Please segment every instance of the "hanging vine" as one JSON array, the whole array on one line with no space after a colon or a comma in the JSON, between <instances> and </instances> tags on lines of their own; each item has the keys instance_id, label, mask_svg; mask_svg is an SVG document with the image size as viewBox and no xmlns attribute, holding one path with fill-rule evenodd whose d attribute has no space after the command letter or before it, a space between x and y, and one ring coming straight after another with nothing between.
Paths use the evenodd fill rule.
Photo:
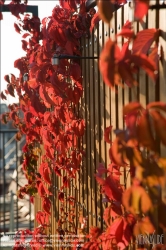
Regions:
<instances>
[{"instance_id":1,"label":"hanging vine","mask_svg":"<svg viewBox=\"0 0 166 250\"><path fill-rule=\"evenodd\" d=\"M100 18L108 24L113 16L113 4L126 4L126 0L97 0L99 14L93 9L86 13L85 0L71 0L65 1L61 0L60 5L54 8L51 16L40 21L39 17L32 17L27 14L20 18L19 14L26 11L25 5L18 1L12 1L10 5L11 12L19 19L14 25L17 32L22 34L22 48L26 53L25 57L17 59L13 65L21 71L18 79L13 74L4 76L7 83L7 91L1 93L1 98L6 100L6 94L13 96L17 93L20 103L9 105L10 112L3 114L2 119L5 124L12 119L14 124L18 131L15 139L20 140L22 135L26 135L26 144L23 149L24 157L23 168L28 184L18 190L18 198L23 198L25 194L29 194L32 202L36 193L40 195L42 202L42 211L37 211L36 218L39 225L32 233L28 230L20 232L22 236L16 243L14 249L25 249L25 233L32 235L31 248L35 250L46 245L45 235L50 224L51 206L51 198L53 194L52 177L54 172L62 181L62 185L58 191L58 197L61 204L61 213L58 223L59 240L63 240L65 233L76 235L77 231L74 222L76 216L73 209L65 213L64 207L68 204L74 206L76 201L74 196L67 197L65 190L69 189L71 181L75 178L80 168L84 154L78 147L78 140L84 135L85 121L75 113L75 108L83 94L81 71L79 59L72 59L69 63L68 59L61 59L58 66L52 65L51 60L54 54L61 55L65 54L81 56L80 38L88 35ZM90 227L89 240L81 249L125 249L134 237L146 233L153 234L157 227L154 215L158 210L158 219L160 227L166 229L166 219L165 214L166 206L161 200L159 191L165 184L165 172L166 160L160 156L160 152L156 145L156 141L160 140L162 144L166 146L166 136L165 132L166 124L165 116L166 104L161 102L153 102L144 107L138 101L126 105L123 109L123 115L127 128L120 130L115 130L116 138L113 142L109 139L112 131L112 126L106 128L104 136L105 140L110 146L109 152L111 163L107 168L100 163L95 177L105 197L105 201L109 204L103 215L107 227L103 232L97 227ZM128 40L123 45L122 49L118 48L116 37L114 41L110 39L106 42L100 56L99 67L105 83L111 88L126 84L131 87L139 84L135 77L141 67L155 82L158 76L158 63L160 58L158 54L158 41L162 31L158 29L148 29L135 33L132 27L132 22L127 21L118 35ZM139 22L147 14L150 0L134 0L134 16ZM132 179L132 186L126 190L120 183L120 173L122 168L127 169ZM40 145L44 146L44 152L40 166L38 168L38 160L41 149ZM70 232L62 227L67 222L71 228ZM19 117L19 110L24 112L24 118ZM81 222L85 228L86 220L82 217ZM76 239L73 249L77 249L78 239ZM25 82L24 75L28 73L29 78ZM132 41L132 49L128 47ZM146 157L143 151L147 152ZM103 174L107 175L104 179Z\"/></svg>"}]
</instances>

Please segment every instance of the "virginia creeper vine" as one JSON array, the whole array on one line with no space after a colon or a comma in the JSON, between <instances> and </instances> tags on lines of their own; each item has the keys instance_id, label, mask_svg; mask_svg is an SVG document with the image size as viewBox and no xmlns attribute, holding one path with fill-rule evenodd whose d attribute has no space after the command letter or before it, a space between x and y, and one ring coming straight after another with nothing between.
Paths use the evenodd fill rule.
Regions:
<instances>
[{"instance_id":1,"label":"virginia creeper vine","mask_svg":"<svg viewBox=\"0 0 166 250\"><path fill-rule=\"evenodd\" d=\"M26 144L23 149L24 155L23 170L28 181L27 185L18 191L18 196L22 199L26 193L33 197L37 192L41 197L43 210L37 212L36 219L40 226L35 228L33 232L27 231L22 232L22 236L27 233L32 235L31 248L35 250L45 246L44 236L50 223L51 207L51 196L53 195L52 178L53 172L62 179L62 185L58 193L58 197L61 203L61 210L62 214L58 222L60 239L63 240L63 235L70 232L63 229L62 224L67 223L73 227L70 233L76 235L77 231L74 224L75 215L72 208L68 214L64 214L64 205L68 204L74 206L76 201L74 196L65 197L65 190L69 188L72 179L74 179L81 166L82 159L84 152L80 151L78 145L78 139L84 135L85 123L74 111L83 93L80 63L78 59L69 61L65 59L61 59L59 66L52 66L51 61L53 54L81 55L80 38L84 36L89 36L95 24L101 19L109 24L113 14L113 4L126 4L125 0L97 0L99 14L93 9L86 13L85 0L76 0L60 1L60 6L54 8L51 17L42 19L42 29L39 18L26 15L20 20L19 13L25 12L25 6L18 1L13 0L10 5L11 11L19 20L14 26L17 32L22 34L22 47L26 53L25 57L20 58L14 62L14 66L21 71L18 79L13 74L4 77L8 83L6 92L1 94L1 98L6 99L5 93L14 96L16 92L19 97L19 104L9 105L10 112L3 114L2 119L6 124L11 118L19 131L15 137L19 140L24 133L26 137ZM111 163L106 169L101 163L95 176L108 205L103 216L107 227L103 232L97 227L91 227L88 237L89 241L85 243L82 249L125 249L137 235L148 233L152 235L158 226L154 218L157 209L159 226L164 230L166 226L165 214L166 206L160 198L160 190L165 183L164 174L165 176L166 159L161 157L156 143L159 139L162 144L166 146L166 136L165 132L166 124L165 114L166 110L166 104L161 102L153 102L144 107L137 101L124 106L123 112L126 128L115 130L116 139L111 141L112 126L106 128L104 135L105 140L110 146L109 152ZM105 44L100 56L99 67L104 81L111 89L118 85L127 84L130 88L139 84L135 77L141 67L155 82L158 76L158 64L159 60L158 49L158 41L162 31L158 29L148 29L135 33L132 27L132 22L127 21L117 36L121 36L126 39L121 49L117 46L117 41L109 39ZM150 1L140 0L135 0L134 18L140 21L147 13ZM120 178L121 168L126 170L131 174L132 184L128 189L120 184ZM41 163L38 169L38 160L41 149L40 145L44 145L44 152ZM29 81L23 81L23 75L29 72ZM24 246L17 248L21 241L17 241L14 249L25 249ZM21 108L25 116L21 118L18 113ZM86 225L85 218L81 218L85 227ZM132 49L128 47L132 42ZM25 237L21 237L24 243Z\"/></svg>"}]
</instances>

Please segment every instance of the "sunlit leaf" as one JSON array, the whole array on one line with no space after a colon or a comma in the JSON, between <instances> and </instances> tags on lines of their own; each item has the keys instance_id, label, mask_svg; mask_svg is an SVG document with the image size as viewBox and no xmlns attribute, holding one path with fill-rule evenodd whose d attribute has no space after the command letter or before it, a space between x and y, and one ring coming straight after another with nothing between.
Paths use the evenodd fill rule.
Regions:
<instances>
[{"instance_id":1,"label":"sunlit leaf","mask_svg":"<svg viewBox=\"0 0 166 250\"><path fill-rule=\"evenodd\" d=\"M96 25L97 25L100 20L99 13L98 12L96 13L95 14L92 19L91 22L90 32L92 32L92 31Z\"/></svg>"},{"instance_id":2,"label":"sunlit leaf","mask_svg":"<svg viewBox=\"0 0 166 250\"><path fill-rule=\"evenodd\" d=\"M108 143L112 143L112 142L109 137L110 137L110 133L112 130L112 126L108 126L110 127L105 128L104 135L104 140Z\"/></svg>"},{"instance_id":3,"label":"sunlit leaf","mask_svg":"<svg viewBox=\"0 0 166 250\"><path fill-rule=\"evenodd\" d=\"M104 48L101 53L100 55L100 59L99 64L100 70L104 80L107 85L112 88L114 85L119 83L120 81L120 77L117 70L117 64L116 66L117 59L120 55L120 50L116 43L109 39L105 44Z\"/></svg>"},{"instance_id":4,"label":"sunlit leaf","mask_svg":"<svg viewBox=\"0 0 166 250\"><path fill-rule=\"evenodd\" d=\"M130 113L142 110L143 108L141 104L137 102L130 102L130 103L124 106L123 109L123 114L124 116L130 114Z\"/></svg>"},{"instance_id":5,"label":"sunlit leaf","mask_svg":"<svg viewBox=\"0 0 166 250\"><path fill-rule=\"evenodd\" d=\"M122 201L124 206L125 206L126 210L134 214L147 213L152 207L152 202L148 195L143 187L139 186L133 186L129 188L123 193Z\"/></svg>"},{"instance_id":6,"label":"sunlit leaf","mask_svg":"<svg viewBox=\"0 0 166 250\"><path fill-rule=\"evenodd\" d=\"M143 17L147 14L149 6L149 0L134 0L135 6L134 16L136 20L142 20Z\"/></svg>"},{"instance_id":7,"label":"sunlit leaf","mask_svg":"<svg viewBox=\"0 0 166 250\"><path fill-rule=\"evenodd\" d=\"M134 39L132 50L134 54L140 53L147 54L151 46L154 41L158 41L157 40L159 36L159 30L152 28L154 29L145 29L141 31L138 32L135 41ZM144 0L146 1L148 0ZM139 2L141 2L140 0Z\"/></svg>"},{"instance_id":8,"label":"sunlit leaf","mask_svg":"<svg viewBox=\"0 0 166 250\"><path fill-rule=\"evenodd\" d=\"M148 218L147 216L143 218L136 223L134 227L134 231L133 231L135 236L140 235L145 235L154 234L155 230L155 229L149 218L149 216Z\"/></svg>"},{"instance_id":9,"label":"sunlit leaf","mask_svg":"<svg viewBox=\"0 0 166 250\"><path fill-rule=\"evenodd\" d=\"M161 141L165 146L166 144L166 132L165 134L166 126L166 119L158 112L154 110L151 110L150 113L152 116L154 124L155 130L155 131L157 135L161 140Z\"/></svg>"},{"instance_id":10,"label":"sunlit leaf","mask_svg":"<svg viewBox=\"0 0 166 250\"><path fill-rule=\"evenodd\" d=\"M156 144L152 133L152 129L150 121L149 113L148 112L144 112L141 116L139 120L138 121L137 128L137 132L138 140L141 146L147 147L147 148L155 151L156 149Z\"/></svg>"},{"instance_id":11,"label":"sunlit leaf","mask_svg":"<svg viewBox=\"0 0 166 250\"><path fill-rule=\"evenodd\" d=\"M166 112L166 103L162 102L152 102L147 105L147 109L156 109Z\"/></svg>"}]
</instances>

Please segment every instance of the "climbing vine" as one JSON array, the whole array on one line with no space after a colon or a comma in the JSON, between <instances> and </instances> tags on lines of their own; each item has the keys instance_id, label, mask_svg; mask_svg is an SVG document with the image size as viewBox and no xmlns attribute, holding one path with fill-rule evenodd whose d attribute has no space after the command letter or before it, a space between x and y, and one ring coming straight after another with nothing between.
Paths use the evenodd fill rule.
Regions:
<instances>
[{"instance_id":1,"label":"climbing vine","mask_svg":"<svg viewBox=\"0 0 166 250\"><path fill-rule=\"evenodd\" d=\"M51 60L54 54L61 55L65 54L81 56L80 38L84 36L88 37L96 24L101 19L109 24L113 14L113 4L123 5L127 0L98 0L98 13L93 9L86 11L85 0L70 0L66 1L60 0L60 6L55 6L50 17L41 20L37 17L32 17L26 13L22 18L18 14L26 12L26 4L13 0L9 6L12 13L18 19L14 26L17 32L22 35L22 48L26 53L25 57L17 59L14 63L14 67L19 68L20 74L18 78L12 74L4 76L7 83L7 90L1 93L1 98L5 99L8 94L12 96L19 95L19 104L9 105L10 111L2 115L2 119L5 124L11 119L18 132L15 139L20 140L22 135L26 135L26 144L23 148L24 160L22 168L29 183L18 190L18 197L23 198L25 194L29 194L33 203L33 198L37 193L42 199L42 211L37 211L36 220L40 225L32 232L28 231L19 232L23 236L16 243L14 249L24 249L25 233L32 235L31 248L35 250L46 245L45 236L50 225L51 205L51 198L53 194L52 177L55 173L62 181L62 185L58 191L58 196L61 206L61 213L58 223L59 239L63 241L63 236L70 231L63 229L62 224L67 223L71 226L70 234L77 235L77 229L74 223L75 217L74 208L65 213L66 204L74 206L76 201L74 196L66 197L65 190L69 188L81 166L84 152L79 149L78 140L84 135L85 121L74 111L83 93L81 70L79 59L61 59L59 65L52 65ZM103 232L97 227L90 227L89 239L81 249L124 249L140 234L153 234L158 226L154 219L157 209L159 226L164 230L166 226L166 219L165 214L166 206L160 198L160 190L165 184L165 173L166 159L161 157L159 149L156 142L160 140L162 144L166 146L166 136L165 132L166 124L165 114L166 110L166 104L161 102L153 102L144 107L138 102L132 102L123 107L123 116L126 124L125 129L115 130L116 140L111 141L112 126L106 128L104 135L105 140L110 146L109 154L111 163L106 169L101 163L95 176L108 205L103 215L107 227ZM158 29L148 29L135 33L133 29L133 22L127 21L117 36L121 36L126 39L121 50L118 46L116 40L108 39L100 55L99 68L105 83L112 89L117 85L132 87L139 84L135 77L141 67L155 82L158 77L158 64L160 58L158 54L158 41L162 31ZM141 21L148 11L150 1L140 0L134 0L134 16L137 21ZM131 176L132 182L128 189L120 184L121 169L127 169ZM87 226L85 218L80 218L83 228ZM43 151L40 166L38 160L42 150ZM78 240L77 238L73 249L77 249ZM19 115L20 109L24 115L22 119ZM24 77L28 72L28 80Z\"/></svg>"}]
</instances>

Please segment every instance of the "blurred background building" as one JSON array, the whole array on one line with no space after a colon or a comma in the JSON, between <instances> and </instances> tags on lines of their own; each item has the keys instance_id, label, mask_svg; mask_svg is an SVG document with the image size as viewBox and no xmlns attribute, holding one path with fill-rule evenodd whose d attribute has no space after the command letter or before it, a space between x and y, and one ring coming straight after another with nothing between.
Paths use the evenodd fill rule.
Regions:
<instances>
[{"instance_id":1,"label":"blurred background building","mask_svg":"<svg viewBox=\"0 0 166 250\"><path fill-rule=\"evenodd\" d=\"M29 200L29 196L25 196L25 199L21 200L17 198L17 191L19 187L24 186L27 182L22 171L22 159L23 161L22 152L22 148L25 143L25 136L19 141L15 141L15 135L17 131L12 125L12 123L4 124L0 121L0 231L1 235L0 242L0 249L11 249L14 243L12 239L16 231L23 229L33 229L34 223L34 211L33 204L31 204ZM0 105L0 114L8 112L8 108L6 104L2 103ZM6 232L6 235L11 235L11 237L5 236L4 235ZM11 247L8 246L11 245Z\"/></svg>"}]
</instances>

